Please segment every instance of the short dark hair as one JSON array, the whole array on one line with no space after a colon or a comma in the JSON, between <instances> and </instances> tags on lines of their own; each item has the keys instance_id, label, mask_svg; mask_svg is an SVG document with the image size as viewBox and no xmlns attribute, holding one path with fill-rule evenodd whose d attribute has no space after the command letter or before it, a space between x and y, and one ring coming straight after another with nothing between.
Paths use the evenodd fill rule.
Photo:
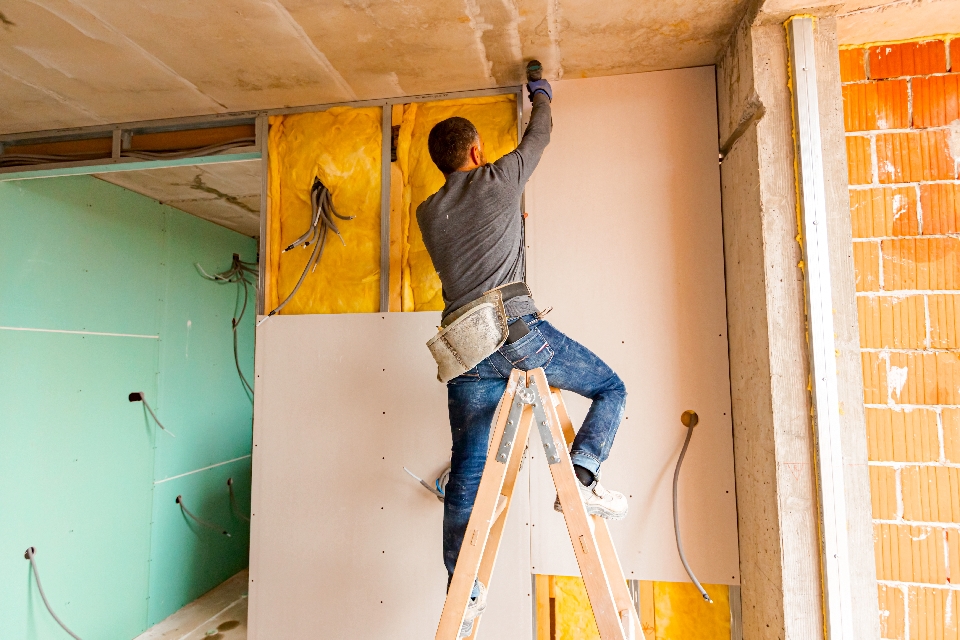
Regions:
<instances>
[{"instance_id":1,"label":"short dark hair","mask_svg":"<svg viewBox=\"0 0 960 640\"><path fill-rule=\"evenodd\" d=\"M466 163L470 149L479 137L477 130L473 124L465 118L454 116L437 123L430 131L428 139L428 146L430 157L442 173L447 174L453 173Z\"/></svg>"}]
</instances>

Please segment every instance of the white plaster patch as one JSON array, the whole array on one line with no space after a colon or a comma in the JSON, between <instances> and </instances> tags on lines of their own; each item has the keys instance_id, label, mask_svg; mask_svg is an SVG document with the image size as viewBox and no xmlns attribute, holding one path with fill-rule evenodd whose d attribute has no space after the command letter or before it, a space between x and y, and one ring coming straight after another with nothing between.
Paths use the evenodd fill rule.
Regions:
<instances>
[{"instance_id":1,"label":"white plaster patch","mask_svg":"<svg viewBox=\"0 0 960 640\"><path fill-rule=\"evenodd\" d=\"M898 400L907 379L908 369L905 367L890 366L887 376L887 386L888 404L894 404L893 393L895 391Z\"/></svg>"},{"instance_id":2,"label":"white plaster patch","mask_svg":"<svg viewBox=\"0 0 960 640\"><path fill-rule=\"evenodd\" d=\"M960 168L960 119L959 119L949 123L949 135L948 142L950 151L953 158L955 166L954 171L957 172L958 168Z\"/></svg>"},{"instance_id":3,"label":"white plaster patch","mask_svg":"<svg viewBox=\"0 0 960 640\"><path fill-rule=\"evenodd\" d=\"M931 529L928 527L923 527L923 533L917 536L910 535L911 540L916 541L920 541L924 540L931 535Z\"/></svg>"},{"instance_id":4,"label":"white plaster patch","mask_svg":"<svg viewBox=\"0 0 960 640\"><path fill-rule=\"evenodd\" d=\"M483 42L483 33L494 28L493 26L485 22L482 16L479 4L479 0L464 0L464 6L465 12L469 20L469 25L474 35L475 51L478 57L482 67L483 73L491 87L495 83L492 73L492 64L487 55L486 48Z\"/></svg>"},{"instance_id":5,"label":"white plaster patch","mask_svg":"<svg viewBox=\"0 0 960 640\"><path fill-rule=\"evenodd\" d=\"M55 71L70 79L76 78L71 72L52 60L41 50L33 47L15 46L14 48L38 63L45 68L51 70Z\"/></svg>"},{"instance_id":6,"label":"white plaster patch","mask_svg":"<svg viewBox=\"0 0 960 640\"><path fill-rule=\"evenodd\" d=\"M892 200L892 204L894 215L893 220L896 221L901 215L907 211L908 205L908 199L901 194L895 194Z\"/></svg>"},{"instance_id":7,"label":"white plaster patch","mask_svg":"<svg viewBox=\"0 0 960 640\"><path fill-rule=\"evenodd\" d=\"M395 95L407 95L400 84L398 75L394 72L389 72L387 76L388 85L396 92Z\"/></svg>"}]
</instances>

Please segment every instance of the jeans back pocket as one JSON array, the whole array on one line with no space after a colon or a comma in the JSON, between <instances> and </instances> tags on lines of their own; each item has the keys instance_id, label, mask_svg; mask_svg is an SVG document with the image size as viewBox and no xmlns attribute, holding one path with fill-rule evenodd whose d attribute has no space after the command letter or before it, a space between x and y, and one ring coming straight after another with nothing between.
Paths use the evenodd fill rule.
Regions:
<instances>
[{"instance_id":1,"label":"jeans back pocket","mask_svg":"<svg viewBox=\"0 0 960 640\"><path fill-rule=\"evenodd\" d=\"M538 327L532 327L529 333L512 344L507 344L501 347L498 352L514 368L525 370L530 370L538 368L545 368L553 358L554 353Z\"/></svg>"}]
</instances>

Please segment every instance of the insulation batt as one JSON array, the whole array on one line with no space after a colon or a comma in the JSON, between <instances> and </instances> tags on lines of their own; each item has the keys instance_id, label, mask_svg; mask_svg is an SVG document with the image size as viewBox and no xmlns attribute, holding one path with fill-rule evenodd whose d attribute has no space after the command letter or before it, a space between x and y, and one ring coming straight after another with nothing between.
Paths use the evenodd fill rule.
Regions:
<instances>
[{"instance_id":1,"label":"insulation batt","mask_svg":"<svg viewBox=\"0 0 960 640\"><path fill-rule=\"evenodd\" d=\"M355 109L338 106L322 112L271 117L269 141L269 263L266 307L273 310L292 290L304 269L313 247L298 248L282 254L282 250L309 228L311 214L310 189L316 176L330 189L334 206L341 215L356 217L352 220L335 220L346 246L329 230L325 251L316 269L307 276L299 291L283 310L281 314L379 312L380 263L381 156L382 140L380 107Z\"/></svg>"},{"instance_id":2,"label":"insulation batt","mask_svg":"<svg viewBox=\"0 0 960 640\"><path fill-rule=\"evenodd\" d=\"M441 188L445 178L430 158L427 144L429 132L435 124L449 117L460 116L470 120L478 130L484 143L484 150L487 161L493 162L517 147L517 107L515 95L497 96L410 104L404 105L403 115L397 147L397 158L403 180L401 212L402 229L401 258L401 311L440 311L444 308L440 281L424 245L416 219L416 208L429 196Z\"/></svg>"}]
</instances>

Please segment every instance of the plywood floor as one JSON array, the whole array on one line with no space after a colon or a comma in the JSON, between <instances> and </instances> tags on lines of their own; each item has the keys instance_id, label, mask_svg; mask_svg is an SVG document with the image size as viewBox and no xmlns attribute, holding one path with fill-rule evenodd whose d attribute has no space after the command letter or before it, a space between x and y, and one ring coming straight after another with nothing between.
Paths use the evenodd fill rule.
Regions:
<instances>
[{"instance_id":1,"label":"plywood floor","mask_svg":"<svg viewBox=\"0 0 960 640\"><path fill-rule=\"evenodd\" d=\"M247 640L247 596L248 570L243 570L197 600L191 603L139 636L134 640Z\"/></svg>"}]
</instances>

